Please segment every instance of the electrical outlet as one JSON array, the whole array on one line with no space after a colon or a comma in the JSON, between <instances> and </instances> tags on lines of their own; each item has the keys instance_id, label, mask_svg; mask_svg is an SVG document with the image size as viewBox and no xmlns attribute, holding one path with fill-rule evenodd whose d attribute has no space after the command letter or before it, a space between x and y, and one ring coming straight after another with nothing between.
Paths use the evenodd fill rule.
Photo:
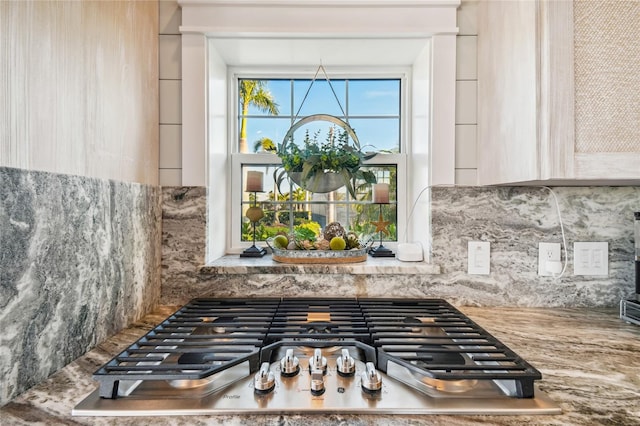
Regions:
<instances>
[{"instance_id":1,"label":"electrical outlet","mask_svg":"<svg viewBox=\"0 0 640 426\"><path fill-rule=\"evenodd\" d=\"M475 274L486 275L490 274L490 242L486 242L468 241L468 274Z\"/></svg>"},{"instance_id":2,"label":"electrical outlet","mask_svg":"<svg viewBox=\"0 0 640 426\"><path fill-rule=\"evenodd\" d=\"M574 275L608 275L608 242L574 242Z\"/></svg>"},{"instance_id":3,"label":"electrical outlet","mask_svg":"<svg viewBox=\"0 0 640 426\"><path fill-rule=\"evenodd\" d=\"M538 269L538 276L552 276L555 274L551 271L557 271L555 262L561 262L561 243L547 243L539 242Z\"/></svg>"}]
</instances>

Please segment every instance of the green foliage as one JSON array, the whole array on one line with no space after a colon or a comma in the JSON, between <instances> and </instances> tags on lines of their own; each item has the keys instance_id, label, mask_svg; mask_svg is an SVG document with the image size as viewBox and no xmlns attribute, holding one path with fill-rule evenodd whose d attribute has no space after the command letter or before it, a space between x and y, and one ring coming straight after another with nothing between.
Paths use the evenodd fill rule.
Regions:
<instances>
[{"instance_id":1,"label":"green foliage","mask_svg":"<svg viewBox=\"0 0 640 426\"><path fill-rule=\"evenodd\" d=\"M328 132L325 143L318 142L319 130L311 137L307 128L302 147L285 140L276 154L282 159L282 170L276 170L274 177L279 188L287 172L301 172L303 185L313 178L321 174L328 172L338 173L342 178L345 185L354 199L356 199L356 192L354 186L355 180L362 180L369 184L376 183L376 177L372 172L361 170L363 162L373 157L377 153L365 153L356 147L349 144L348 132L344 129L338 131L334 125Z\"/></svg>"},{"instance_id":2,"label":"green foliage","mask_svg":"<svg viewBox=\"0 0 640 426\"><path fill-rule=\"evenodd\" d=\"M308 234L307 232L302 230L308 230L312 232L313 232L314 239L318 237L320 234L321 227L320 224L314 221L310 221L303 223L294 227L294 233L296 233L300 229L301 233ZM309 238L304 238L307 239Z\"/></svg>"},{"instance_id":3,"label":"green foliage","mask_svg":"<svg viewBox=\"0 0 640 426\"><path fill-rule=\"evenodd\" d=\"M273 140L267 137L263 137L254 142L254 147L253 145L254 152L265 152L276 153L277 151L276 145Z\"/></svg>"},{"instance_id":4,"label":"green foliage","mask_svg":"<svg viewBox=\"0 0 640 426\"><path fill-rule=\"evenodd\" d=\"M272 115L277 115L279 112L278 105L268 89L268 82L263 80L240 80L239 93L239 102L241 111L240 140L240 152L247 152L248 148L246 138L247 140L247 115L249 110L249 106L252 105L261 111L267 112Z\"/></svg>"},{"instance_id":5,"label":"green foliage","mask_svg":"<svg viewBox=\"0 0 640 426\"><path fill-rule=\"evenodd\" d=\"M306 240L312 242L316 240L317 236L316 232L312 229L303 225L300 225L293 228L295 229L293 231L295 241L302 241ZM318 227L319 230L319 224Z\"/></svg>"}]
</instances>

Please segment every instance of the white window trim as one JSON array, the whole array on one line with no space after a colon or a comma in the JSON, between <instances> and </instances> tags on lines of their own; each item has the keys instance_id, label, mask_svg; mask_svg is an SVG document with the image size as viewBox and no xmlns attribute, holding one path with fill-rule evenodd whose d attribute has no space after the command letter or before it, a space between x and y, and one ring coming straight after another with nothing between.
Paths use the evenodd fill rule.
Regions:
<instances>
[{"instance_id":1,"label":"white window trim","mask_svg":"<svg viewBox=\"0 0 640 426\"><path fill-rule=\"evenodd\" d=\"M251 70L233 67L229 69L228 85L229 91L229 128L232 129L228 149L231 154L231 178L229 184L230 203L227 208L231 226L227 228L227 254L239 253L253 243L241 241L241 211L242 192L238 186L242 181L242 165L280 163L280 159L273 154L265 153L238 153L238 142L239 138L237 120L238 103L237 82L240 78L263 79L272 79L276 78L299 79L313 78L315 71L311 72L288 67L282 67L276 71L272 69L264 70ZM398 242L384 242L393 251L406 233L406 187L408 171L407 153L410 149L410 139L407 135L409 130L408 122L411 115L410 88L410 70L405 68L380 68L375 71L341 67L329 69L329 79L399 79L401 90L400 141L401 153L378 155L364 164L397 165L397 230ZM282 141L273 141L279 145ZM271 179L269 175L264 179Z\"/></svg>"},{"instance_id":2,"label":"white window trim","mask_svg":"<svg viewBox=\"0 0 640 426\"><path fill-rule=\"evenodd\" d=\"M430 230L429 191L422 191L429 185L454 184L455 164L455 86L457 17L456 12L461 0L313 0L313 5L301 0L177 0L182 10L182 184L188 186L207 186L209 200L231 200L228 191L229 170L232 166L228 149L228 112L221 111L228 109L227 69L231 66L264 66L287 63L316 68L321 61L325 66L346 65L369 67L394 65L411 67L412 113L407 134L413 141L407 160L407 168L412 171L407 180L407 209L414 209L408 225L409 240L422 242L426 259L430 259ZM227 249L226 231L231 224L225 203L209 202L207 214L207 251L204 262L210 262L224 255ZM341 19L318 19L319 14ZM310 28L307 22L315 22Z\"/></svg>"}]
</instances>

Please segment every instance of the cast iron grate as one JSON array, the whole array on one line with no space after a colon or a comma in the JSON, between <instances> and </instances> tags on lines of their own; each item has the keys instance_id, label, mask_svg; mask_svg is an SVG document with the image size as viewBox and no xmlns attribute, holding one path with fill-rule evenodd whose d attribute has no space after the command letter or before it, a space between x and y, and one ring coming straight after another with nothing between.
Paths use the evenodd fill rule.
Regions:
<instances>
[{"instance_id":1,"label":"cast iron grate","mask_svg":"<svg viewBox=\"0 0 640 426\"><path fill-rule=\"evenodd\" d=\"M346 341L358 341L364 343L370 343L370 333L358 303L356 299L340 299L288 298L282 300L272 322L267 339L268 343L283 341L290 341L309 346L313 346L317 344Z\"/></svg>"},{"instance_id":2,"label":"cast iron grate","mask_svg":"<svg viewBox=\"0 0 640 426\"><path fill-rule=\"evenodd\" d=\"M522 398L534 397L534 380L541 379L541 374L507 347L447 302L440 299L271 298L255 299L213 299L201 298L192 300L94 373L94 377L100 384L100 397L117 398L120 381L155 380L198 380L247 361L251 372L257 371L263 358L267 358L275 345L291 344L316 347L347 345L367 346L381 371L386 372L388 363L394 362L418 374L441 380L513 380L516 388L515 396Z\"/></svg>"},{"instance_id":3,"label":"cast iron grate","mask_svg":"<svg viewBox=\"0 0 640 426\"><path fill-rule=\"evenodd\" d=\"M510 380L514 383L516 396L522 398L534 397L534 380L542 379L540 372L533 367L493 336L447 302L443 300L434 299L424 300L389 300L360 300L360 305L372 335L373 345L378 351L378 369L386 372L389 360L399 364L418 374L441 380Z\"/></svg>"},{"instance_id":4,"label":"cast iron grate","mask_svg":"<svg viewBox=\"0 0 640 426\"><path fill-rule=\"evenodd\" d=\"M203 379L223 370L248 361L251 372L259 369L260 350L263 345L271 322L277 310L279 299L244 300L236 299L194 299L170 316L141 338L94 373L94 377L100 384L100 396L104 398L117 398L120 381L153 380L198 380Z\"/></svg>"}]
</instances>

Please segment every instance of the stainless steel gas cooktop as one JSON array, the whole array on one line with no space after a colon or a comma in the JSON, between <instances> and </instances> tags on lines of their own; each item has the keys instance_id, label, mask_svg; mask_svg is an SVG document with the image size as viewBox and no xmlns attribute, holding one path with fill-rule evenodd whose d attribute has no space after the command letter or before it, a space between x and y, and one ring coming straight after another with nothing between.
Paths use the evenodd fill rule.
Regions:
<instances>
[{"instance_id":1,"label":"stainless steel gas cooktop","mask_svg":"<svg viewBox=\"0 0 640 426\"><path fill-rule=\"evenodd\" d=\"M194 299L93 374L100 386L74 408L72 415L83 416L193 415L249 413L326 413L331 412L373 414L558 414L561 409L534 385L541 373L443 299L352 299L286 298L282 299Z\"/></svg>"}]
</instances>

